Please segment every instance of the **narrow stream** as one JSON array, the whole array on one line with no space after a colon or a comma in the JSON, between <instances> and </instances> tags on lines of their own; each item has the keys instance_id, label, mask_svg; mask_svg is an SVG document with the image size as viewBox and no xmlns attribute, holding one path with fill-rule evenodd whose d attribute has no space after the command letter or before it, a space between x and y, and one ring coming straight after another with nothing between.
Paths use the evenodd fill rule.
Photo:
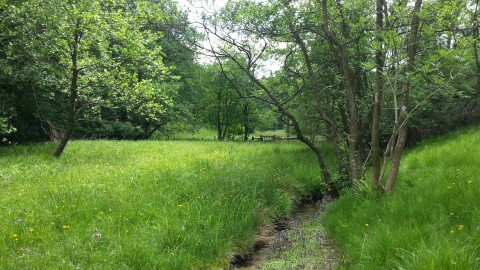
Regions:
<instances>
[{"instance_id":1,"label":"narrow stream","mask_svg":"<svg viewBox=\"0 0 480 270\"><path fill-rule=\"evenodd\" d=\"M267 260L273 251L273 243L280 238L282 234L291 229L300 227L305 222L313 219L320 214L320 202L314 204L312 203L303 205L293 213L289 220L281 220L271 226L273 227L262 230L261 234L257 238L253 254L247 258L241 258L237 257L235 261L231 265L230 270L255 270L260 269Z\"/></svg>"}]
</instances>

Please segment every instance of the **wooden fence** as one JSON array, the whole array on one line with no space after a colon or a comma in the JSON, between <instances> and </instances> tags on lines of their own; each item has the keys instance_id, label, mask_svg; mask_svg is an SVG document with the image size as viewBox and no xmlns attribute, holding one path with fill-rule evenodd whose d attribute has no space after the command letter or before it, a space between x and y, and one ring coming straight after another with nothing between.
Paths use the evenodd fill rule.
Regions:
<instances>
[{"instance_id":1,"label":"wooden fence","mask_svg":"<svg viewBox=\"0 0 480 270\"><path fill-rule=\"evenodd\" d=\"M260 135L260 137L254 138L256 137L252 137L252 140L257 140L266 142L271 141L275 141L292 140L297 140L297 137L287 137L275 136L277 135L270 136Z\"/></svg>"}]
</instances>

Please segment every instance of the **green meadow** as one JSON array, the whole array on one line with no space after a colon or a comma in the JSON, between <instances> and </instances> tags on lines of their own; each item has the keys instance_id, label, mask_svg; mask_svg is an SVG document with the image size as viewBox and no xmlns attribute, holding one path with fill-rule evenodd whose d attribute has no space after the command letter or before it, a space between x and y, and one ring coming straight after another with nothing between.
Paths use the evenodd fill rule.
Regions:
<instances>
[{"instance_id":1,"label":"green meadow","mask_svg":"<svg viewBox=\"0 0 480 270\"><path fill-rule=\"evenodd\" d=\"M2 222L0 229L0 269L227 269L232 255L250 250L255 234L261 225L288 215L300 199L322 189L315 158L306 147L297 142L266 143L153 141L71 141L60 159L51 157L56 145L51 143L0 148L0 218Z\"/></svg>"},{"instance_id":2,"label":"green meadow","mask_svg":"<svg viewBox=\"0 0 480 270\"><path fill-rule=\"evenodd\" d=\"M0 269L228 269L232 255L249 251L260 226L288 216L300 200L322 189L314 156L299 142L259 143L200 141L72 141L61 158L56 159L51 156L56 144L41 144L0 148L0 216L2 223L0 230ZM336 246L339 269L480 269L480 175L477 170L480 166L480 126L461 130L427 140L408 150L403 159L398 183L393 194L379 195L370 191L368 179L361 182L361 192L345 191L340 198L329 206L327 214L288 234L293 244L280 254L275 253L263 269L315 269L325 256L318 239L326 230ZM332 156L326 155L334 169ZM324 145L325 152L332 153L331 149Z\"/></svg>"}]
</instances>

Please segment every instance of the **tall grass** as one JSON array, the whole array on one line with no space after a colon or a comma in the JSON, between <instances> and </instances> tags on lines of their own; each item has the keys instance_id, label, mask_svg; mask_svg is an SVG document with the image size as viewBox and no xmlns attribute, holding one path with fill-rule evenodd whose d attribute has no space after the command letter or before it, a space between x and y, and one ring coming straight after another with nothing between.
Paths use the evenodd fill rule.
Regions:
<instances>
[{"instance_id":1,"label":"tall grass","mask_svg":"<svg viewBox=\"0 0 480 270\"><path fill-rule=\"evenodd\" d=\"M274 144L252 143L121 141L72 141L60 159L50 157L56 146L51 144L20 146L0 149L0 218L2 222L0 229L0 269L219 269L228 267L228 261L234 252L247 250L252 244L253 236L260 224L270 222L280 216L287 216L294 206L292 202L313 191L322 189L314 156L302 145L295 142Z\"/></svg>"},{"instance_id":2,"label":"tall grass","mask_svg":"<svg viewBox=\"0 0 480 270\"><path fill-rule=\"evenodd\" d=\"M480 193L480 175L477 170L480 166L480 128L476 127L428 140L410 151L403 160L397 187L392 195L380 197L367 191L360 194L347 193L329 209L327 220L327 229L334 240L345 253L344 268L354 269L480 269L480 201L478 197Z\"/></svg>"}]
</instances>

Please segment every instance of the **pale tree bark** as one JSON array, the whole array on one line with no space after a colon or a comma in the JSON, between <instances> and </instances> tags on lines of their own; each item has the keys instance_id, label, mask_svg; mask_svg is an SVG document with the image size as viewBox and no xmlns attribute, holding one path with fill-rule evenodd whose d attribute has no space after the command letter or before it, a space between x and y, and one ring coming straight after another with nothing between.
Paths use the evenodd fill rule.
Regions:
<instances>
[{"instance_id":1,"label":"pale tree bark","mask_svg":"<svg viewBox=\"0 0 480 270\"><path fill-rule=\"evenodd\" d=\"M422 0L416 0L410 25L410 36L407 42L407 64L404 73L404 81L402 82L401 95L401 101L400 108L395 108L396 110L400 109L398 119L395 124L392 136L395 137L394 142L392 145L393 149L392 156L392 163L385 187L385 191L389 192L393 191L397 178L401 161L401 159L407 136L407 127L408 115L407 110L409 103L409 98L410 82L408 76L411 76L414 71L414 64L416 52L419 24L419 18L418 14L420 11L422 4Z\"/></svg>"}]
</instances>

